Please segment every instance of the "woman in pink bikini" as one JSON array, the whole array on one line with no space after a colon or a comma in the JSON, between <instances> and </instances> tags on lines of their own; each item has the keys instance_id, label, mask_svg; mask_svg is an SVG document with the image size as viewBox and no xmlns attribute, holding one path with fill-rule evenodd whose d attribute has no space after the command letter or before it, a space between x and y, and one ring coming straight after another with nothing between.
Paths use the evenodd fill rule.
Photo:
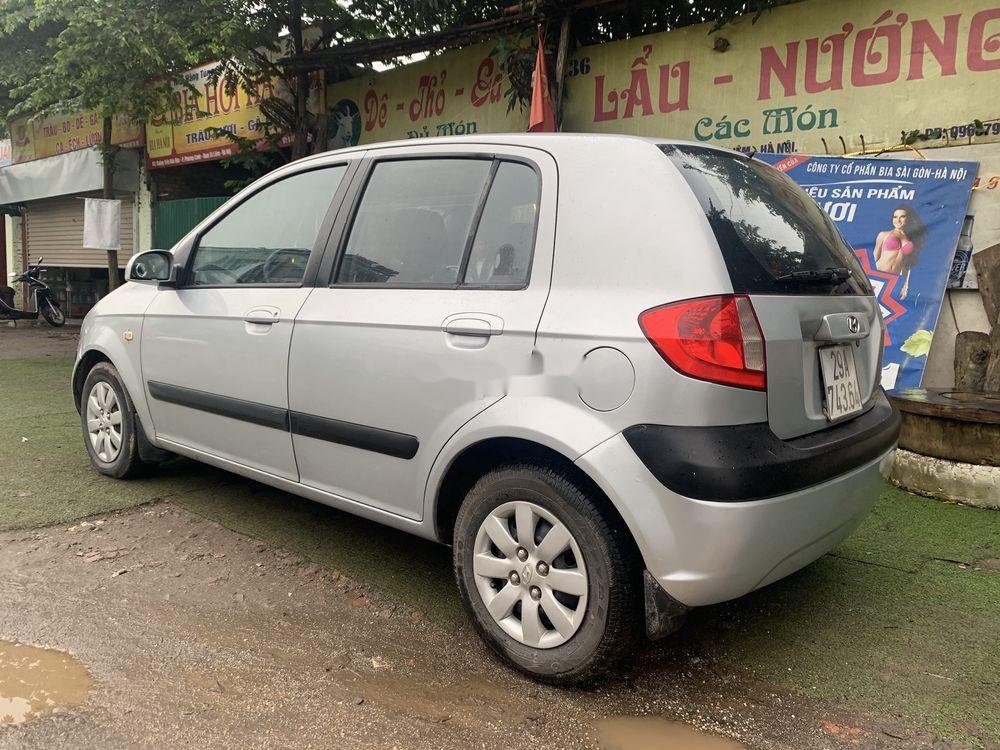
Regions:
<instances>
[{"instance_id":1,"label":"woman in pink bikini","mask_svg":"<svg viewBox=\"0 0 1000 750\"><path fill-rule=\"evenodd\" d=\"M925 240L926 230L925 225L910 205L901 204L894 209L892 215L892 229L878 233L875 244L874 253L877 270L904 276L903 284L899 297L904 300L907 296L910 271L915 265Z\"/></svg>"}]
</instances>

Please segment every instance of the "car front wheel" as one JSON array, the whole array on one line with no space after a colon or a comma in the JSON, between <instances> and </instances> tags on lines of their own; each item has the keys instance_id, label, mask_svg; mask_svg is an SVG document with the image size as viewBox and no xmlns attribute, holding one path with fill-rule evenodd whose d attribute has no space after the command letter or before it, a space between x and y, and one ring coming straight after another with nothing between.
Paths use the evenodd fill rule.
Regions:
<instances>
[{"instance_id":1,"label":"car front wheel","mask_svg":"<svg viewBox=\"0 0 1000 750\"><path fill-rule=\"evenodd\" d=\"M127 478L140 474L146 467L139 454L136 418L132 402L116 368L106 361L93 366L86 379L82 391L81 416L84 441L93 466L100 473L117 478Z\"/></svg>"},{"instance_id":2,"label":"car front wheel","mask_svg":"<svg viewBox=\"0 0 1000 750\"><path fill-rule=\"evenodd\" d=\"M643 630L640 581L634 545L627 531L572 474L561 467L527 464L499 468L482 477L469 493L459 511L454 534L454 565L459 589L468 614L484 640L509 664L537 679L554 684L574 684L588 681L608 670L633 650Z\"/></svg>"}]
</instances>

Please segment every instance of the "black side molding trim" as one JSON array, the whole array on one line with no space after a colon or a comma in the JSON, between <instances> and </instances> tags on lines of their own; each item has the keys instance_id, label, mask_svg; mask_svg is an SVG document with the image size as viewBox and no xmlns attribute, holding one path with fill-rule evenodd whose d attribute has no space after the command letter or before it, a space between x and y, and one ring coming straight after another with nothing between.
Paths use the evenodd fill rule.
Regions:
<instances>
[{"instance_id":1,"label":"black side molding trim","mask_svg":"<svg viewBox=\"0 0 1000 750\"><path fill-rule=\"evenodd\" d=\"M291 432L299 435L384 454L408 460L415 456L419 447L419 441L415 436L379 428L292 411L290 415Z\"/></svg>"},{"instance_id":2,"label":"black side molding trim","mask_svg":"<svg viewBox=\"0 0 1000 750\"><path fill-rule=\"evenodd\" d=\"M289 429L288 411L282 408L256 403L182 387L152 381L148 381L147 385L151 396L157 400L175 404L271 428L285 430Z\"/></svg>"},{"instance_id":3,"label":"black side molding trim","mask_svg":"<svg viewBox=\"0 0 1000 750\"><path fill-rule=\"evenodd\" d=\"M668 489L688 498L731 502L757 500L789 493L816 485L857 468L883 455L897 443L901 422L899 413L881 391L875 404L869 411L851 420L799 438L783 440L774 435L766 423L711 427L687 427L656 425L636 425L623 431L626 440L653 475Z\"/></svg>"},{"instance_id":4,"label":"black side molding trim","mask_svg":"<svg viewBox=\"0 0 1000 750\"><path fill-rule=\"evenodd\" d=\"M385 429L296 412L280 408L148 380L147 385L152 398L198 410L271 428L290 431L294 434L326 441L409 460L416 456L419 446L418 437Z\"/></svg>"}]
</instances>

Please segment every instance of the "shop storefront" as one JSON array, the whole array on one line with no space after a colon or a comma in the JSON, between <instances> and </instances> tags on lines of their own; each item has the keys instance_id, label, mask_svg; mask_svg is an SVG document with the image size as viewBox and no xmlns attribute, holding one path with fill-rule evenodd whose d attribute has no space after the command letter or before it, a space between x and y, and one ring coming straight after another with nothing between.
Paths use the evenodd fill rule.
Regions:
<instances>
[{"instance_id":1,"label":"shop storefront","mask_svg":"<svg viewBox=\"0 0 1000 750\"><path fill-rule=\"evenodd\" d=\"M106 252L102 250L90 250L82 247L83 197L99 197L101 193L89 193L28 202L22 217L26 224L28 260L33 261L40 257L44 257L45 279L55 293L61 305L70 317L82 317L108 290L108 280ZM115 196L122 200L121 247L118 266L122 267L133 253L134 237L134 203L132 194L125 193Z\"/></svg>"},{"instance_id":2,"label":"shop storefront","mask_svg":"<svg viewBox=\"0 0 1000 750\"><path fill-rule=\"evenodd\" d=\"M207 63L184 73L185 84L176 86L173 110L161 118L154 118L146 127L147 166L153 201L153 245L168 248L253 178L280 165L288 159L288 142L283 140L277 152L261 148L261 163L256 171L226 161L239 153L239 146L226 134L262 144L267 131L262 125L261 99L281 94L281 84L263 84L251 91L240 86L228 94L226 79L214 80L217 63ZM310 86L309 111L317 115L321 113L323 96L322 75L312 74ZM307 38L318 39L318 30L307 30Z\"/></svg>"},{"instance_id":3,"label":"shop storefront","mask_svg":"<svg viewBox=\"0 0 1000 750\"><path fill-rule=\"evenodd\" d=\"M83 316L108 289L107 255L105 251L88 249L83 246L84 197L100 197L103 183L103 169L100 153L95 149L84 149L0 168L0 203L8 213L16 214L8 227L18 247L12 258L11 271L20 271L28 263L43 257L44 278L53 289L65 311L72 317ZM123 150L117 155L114 182L115 197L122 200L121 249L118 254L119 267L123 268L136 246L135 197L139 187L139 157L135 150Z\"/></svg>"},{"instance_id":4,"label":"shop storefront","mask_svg":"<svg viewBox=\"0 0 1000 750\"><path fill-rule=\"evenodd\" d=\"M228 169L223 167L220 161L214 160L169 167L150 169L148 181L151 193L155 198L152 211L152 245L157 248L168 249L178 240L236 192L233 181L244 175L245 171L236 167Z\"/></svg>"}]
</instances>

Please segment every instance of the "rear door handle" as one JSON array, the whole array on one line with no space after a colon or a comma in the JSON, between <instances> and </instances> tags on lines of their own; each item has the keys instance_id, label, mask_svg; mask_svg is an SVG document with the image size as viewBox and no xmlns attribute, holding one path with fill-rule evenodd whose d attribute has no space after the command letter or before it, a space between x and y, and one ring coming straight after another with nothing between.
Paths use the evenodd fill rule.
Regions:
<instances>
[{"instance_id":1,"label":"rear door handle","mask_svg":"<svg viewBox=\"0 0 1000 750\"><path fill-rule=\"evenodd\" d=\"M818 329L814 336L814 340L824 342L845 342L863 340L869 335L870 329L867 314L863 312L849 313L832 313L824 316Z\"/></svg>"},{"instance_id":2,"label":"rear door handle","mask_svg":"<svg viewBox=\"0 0 1000 750\"><path fill-rule=\"evenodd\" d=\"M498 316L487 313L461 313L449 316L442 322L442 330L449 334L464 336L489 337L493 335L499 335L503 333L504 324L503 319Z\"/></svg>"}]
</instances>

